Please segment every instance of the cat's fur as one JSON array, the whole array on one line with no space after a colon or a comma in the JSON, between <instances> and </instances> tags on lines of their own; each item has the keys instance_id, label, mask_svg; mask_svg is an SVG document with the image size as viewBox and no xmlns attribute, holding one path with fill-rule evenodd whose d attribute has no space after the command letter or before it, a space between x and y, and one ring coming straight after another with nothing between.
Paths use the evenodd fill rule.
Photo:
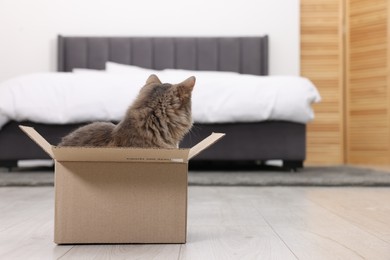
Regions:
<instances>
[{"instance_id":1,"label":"cat's fur","mask_svg":"<svg viewBox=\"0 0 390 260\"><path fill-rule=\"evenodd\" d=\"M156 75L150 75L134 102L128 109L124 118L116 125L111 123L101 122L96 122L79 128L62 139L59 146L99 146L114 147L175 148L192 126L191 105L191 95L195 82L195 77L191 77L178 84L162 84Z\"/></svg>"}]
</instances>

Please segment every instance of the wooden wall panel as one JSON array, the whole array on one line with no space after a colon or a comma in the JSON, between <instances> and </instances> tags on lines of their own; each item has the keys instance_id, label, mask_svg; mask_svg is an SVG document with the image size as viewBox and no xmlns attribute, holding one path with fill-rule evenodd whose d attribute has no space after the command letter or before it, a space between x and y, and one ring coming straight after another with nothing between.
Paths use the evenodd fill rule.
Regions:
<instances>
[{"instance_id":1,"label":"wooden wall panel","mask_svg":"<svg viewBox=\"0 0 390 260\"><path fill-rule=\"evenodd\" d=\"M317 87L322 97L322 102L314 106L315 114L315 120L308 125L307 138L307 157L306 164L310 165L317 164L340 164L344 163L344 99L343 76L344 62L343 51L344 47L343 34L343 0L301 0L301 75L310 79Z\"/></svg>"},{"instance_id":2,"label":"wooden wall panel","mask_svg":"<svg viewBox=\"0 0 390 260\"><path fill-rule=\"evenodd\" d=\"M388 4L388 0L347 0L346 10L347 24L347 31L346 48L347 52L346 61L346 85L347 111L346 115L347 123L347 163L354 164L386 164L390 163L389 134L390 136L389 116L388 53L387 23Z\"/></svg>"}]
</instances>

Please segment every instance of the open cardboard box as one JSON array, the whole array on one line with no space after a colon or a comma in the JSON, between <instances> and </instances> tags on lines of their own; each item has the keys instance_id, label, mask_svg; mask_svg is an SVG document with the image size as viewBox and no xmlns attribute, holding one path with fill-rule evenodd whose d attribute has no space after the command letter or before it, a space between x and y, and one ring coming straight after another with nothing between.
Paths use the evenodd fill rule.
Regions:
<instances>
[{"instance_id":1,"label":"open cardboard box","mask_svg":"<svg viewBox=\"0 0 390 260\"><path fill-rule=\"evenodd\" d=\"M225 135L215 132L190 149L152 149L130 148L66 147L51 146L34 128L23 126L19 127L55 160L55 217L54 242L58 244L103 243L186 243L187 211L187 185L188 161L193 157Z\"/></svg>"}]
</instances>

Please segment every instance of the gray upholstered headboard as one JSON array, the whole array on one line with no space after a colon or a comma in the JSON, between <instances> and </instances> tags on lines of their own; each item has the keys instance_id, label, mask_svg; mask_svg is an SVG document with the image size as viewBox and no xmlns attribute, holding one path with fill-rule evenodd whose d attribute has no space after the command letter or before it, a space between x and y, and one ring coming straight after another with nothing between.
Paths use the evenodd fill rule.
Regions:
<instances>
[{"instance_id":1,"label":"gray upholstered headboard","mask_svg":"<svg viewBox=\"0 0 390 260\"><path fill-rule=\"evenodd\" d=\"M160 70L161 69L170 68L196 70L232 71L241 73L259 75L268 75L268 36L250 37L70 37L58 36L58 71L70 71L74 68L104 69L106 60L124 64L136 65L142 67Z\"/></svg>"}]
</instances>

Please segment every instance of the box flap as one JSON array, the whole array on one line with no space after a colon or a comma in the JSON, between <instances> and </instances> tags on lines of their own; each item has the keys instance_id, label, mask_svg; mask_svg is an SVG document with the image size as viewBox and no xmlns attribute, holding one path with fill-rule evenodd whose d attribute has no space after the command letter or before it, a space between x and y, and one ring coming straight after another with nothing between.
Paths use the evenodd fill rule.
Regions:
<instances>
[{"instance_id":1,"label":"box flap","mask_svg":"<svg viewBox=\"0 0 390 260\"><path fill-rule=\"evenodd\" d=\"M205 149L213 144L225 135L224 133L213 133L208 137L206 138L190 149L188 158L189 160L198 154Z\"/></svg>"},{"instance_id":2,"label":"box flap","mask_svg":"<svg viewBox=\"0 0 390 260\"><path fill-rule=\"evenodd\" d=\"M20 129L23 131L40 146L50 157L54 159L54 155L52 150L52 146L33 128L31 127L19 125Z\"/></svg>"},{"instance_id":3,"label":"box flap","mask_svg":"<svg viewBox=\"0 0 390 260\"><path fill-rule=\"evenodd\" d=\"M129 161L138 162L169 162L186 163L188 160L189 149L170 149L148 148L108 147L53 147L53 151L56 161L87 161L92 162L96 161L107 162L131 162Z\"/></svg>"}]
</instances>

